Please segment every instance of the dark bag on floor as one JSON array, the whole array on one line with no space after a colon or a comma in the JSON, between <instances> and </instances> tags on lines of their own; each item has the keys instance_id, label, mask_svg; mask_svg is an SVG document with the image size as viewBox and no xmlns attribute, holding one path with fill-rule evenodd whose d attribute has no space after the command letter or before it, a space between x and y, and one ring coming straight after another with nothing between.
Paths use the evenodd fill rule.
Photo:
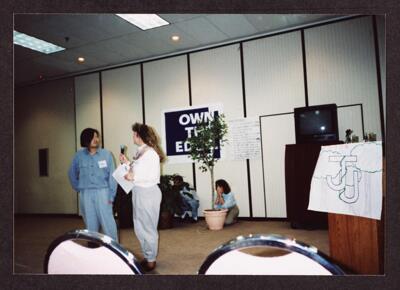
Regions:
<instances>
[{"instance_id":1,"label":"dark bag on floor","mask_svg":"<svg viewBox=\"0 0 400 290\"><path fill-rule=\"evenodd\" d=\"M115 211L117 217L116 219L117 225L119 229L124 228L133 228L132 209L132 192L129 192L129 194L126 194L124 190L119 186L118 185L117 192L114 203L114 213Z\"/></svg>"}]
</instances>

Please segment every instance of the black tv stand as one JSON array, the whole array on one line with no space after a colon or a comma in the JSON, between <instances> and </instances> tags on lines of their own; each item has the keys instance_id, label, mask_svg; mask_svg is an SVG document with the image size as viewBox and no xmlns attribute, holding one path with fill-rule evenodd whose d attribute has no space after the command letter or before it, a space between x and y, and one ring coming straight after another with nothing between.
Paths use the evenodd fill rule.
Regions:
<instances>
[{"instance_id":1,"label":"black tv stand","mask_svg":"<svg viewBox=\"0 0 400 290\"><path fill-rule=\"evenodd\" d=\"M328 222L326 213L313 211L308 210L309 196L311 181L314 170L318 159L321 146L330 145L341 144L344 142L338 141L324 141L326 142L297 144L290 144L286 145L285 156L285 173L286 195L287 216L292 228L299 229L327 229Z\"/></svg>"}]
</instances>

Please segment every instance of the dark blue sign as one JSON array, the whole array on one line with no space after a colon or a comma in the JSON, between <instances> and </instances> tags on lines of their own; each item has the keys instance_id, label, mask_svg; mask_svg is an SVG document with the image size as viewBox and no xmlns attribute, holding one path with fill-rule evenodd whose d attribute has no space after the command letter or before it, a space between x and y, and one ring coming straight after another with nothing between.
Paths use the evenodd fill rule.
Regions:
<instances>
[{"instance_id":1,"label":"dark blue sign","mask_svg":"<svg viewBox=\"0 0 400 290\"><path fill-rule=\"evenodd\" d=\"M207 122L213 119L213 113L209 111L209 107L200 108L168 112L164 113L165 123L166 150L167 156L171 156L188 155L190 152L189 144L186 140L190 137L195 134L196 127L197 123L206 121ZM216 158L220 158L219 146L214 155ZM216 115L218 115L218 111L215 111Z\"/></svg>"}]
</instances>

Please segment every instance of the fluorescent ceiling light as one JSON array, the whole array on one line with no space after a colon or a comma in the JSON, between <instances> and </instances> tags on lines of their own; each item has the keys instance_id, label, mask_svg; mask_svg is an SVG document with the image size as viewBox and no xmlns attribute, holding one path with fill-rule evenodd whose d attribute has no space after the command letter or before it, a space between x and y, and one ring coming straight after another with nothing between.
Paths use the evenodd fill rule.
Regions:
<instances>
[{"instance_id":1,"label":"fluorescent ceiling light","mask_svg":"<svg viewBox=\"0 0 400 290\"><path fill-rule=\"evenodd\" d=\"M58 46L48 42L42 40L16 31L14 29L13 36L13 40L14 44L18 45L47 54L53 53L58 51L65 50L65 48Z\"/></svg>"},{"instance_id":2,"label":"fluorescent ceiling light","mask_svg":"<svg viewBox=\"0 0 400 290\"><path fill-rule=\"evenodd\" d=\"M158 27L170 24L169 23L157 15L155 14L115 14L118 16L122 18L143 30L151 29L157 27Z\"/></svg>"}]
</instances>

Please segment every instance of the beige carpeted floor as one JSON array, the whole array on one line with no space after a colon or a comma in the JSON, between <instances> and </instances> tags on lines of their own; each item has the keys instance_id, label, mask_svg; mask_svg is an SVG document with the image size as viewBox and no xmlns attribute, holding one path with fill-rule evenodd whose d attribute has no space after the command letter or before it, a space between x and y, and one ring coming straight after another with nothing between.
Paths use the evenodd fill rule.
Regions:
<instances>
[{"instance_id":1,"label":"beige carpeted floor","mask_svg":"<svg viewBox=\"0 0 400 290\"><path fill-rule=\"evenodd\" d=\"M326 230L298 230L291 229L288 222L266 221L246 221L240 220L237 224L227 227L220 231L208 231L204 219L198 222L194 224L185 222L175 221L173 229L160 230L159 251L157 259L157 268L150 274L157 274L180 275L185 274L194 275L208 255L218 246L239 235L258 234L277 234L287 236L314 246L324 253L329 255L328 234ZM43 273L43 262L49 244L57 237L70 230L84 228L83 221L78 217L33 216L16 216L14 226L14 273ZM120 229L120 243L140 260L142 259L139 243L134 234L133 229Z\"/></svg>"}]
</instances>

